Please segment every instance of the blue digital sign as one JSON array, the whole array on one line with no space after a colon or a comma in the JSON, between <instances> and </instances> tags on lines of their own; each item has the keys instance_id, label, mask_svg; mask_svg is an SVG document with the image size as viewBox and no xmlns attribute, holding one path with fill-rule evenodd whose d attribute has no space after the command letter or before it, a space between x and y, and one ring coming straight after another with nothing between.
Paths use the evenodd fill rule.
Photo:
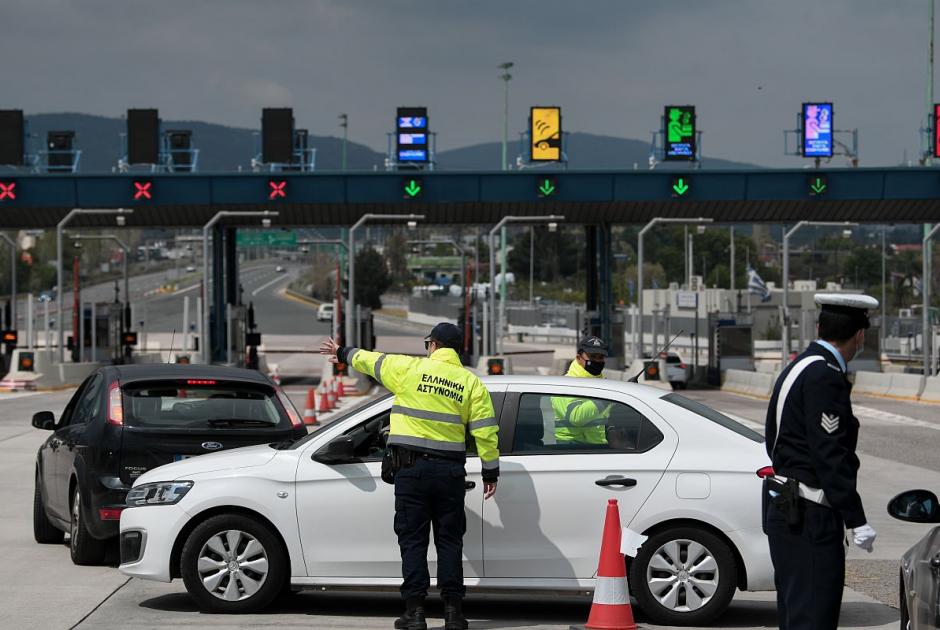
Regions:
<instances>
[{"instance_id":1,"label":"blue digital sign","mask_svg":"<svg viewBox=\"0 0 940 630\"><path fill-rule=\"evenodd\" d=\"M802 152L805 157L833 157L833 103L803 103L802 108L802 125L803 131Z\"/></svg>"},{"instance_id":2,"label":"blue digital sign","mask_svg":"<svg viewBox=\"0 0 940 630\"><path fill-rule=\"evenodd\" d=\"M396 156L398 162L419 163L426 163L430 161L427 107L399 107L396 114Z\"/></svg>"}]
</instances>

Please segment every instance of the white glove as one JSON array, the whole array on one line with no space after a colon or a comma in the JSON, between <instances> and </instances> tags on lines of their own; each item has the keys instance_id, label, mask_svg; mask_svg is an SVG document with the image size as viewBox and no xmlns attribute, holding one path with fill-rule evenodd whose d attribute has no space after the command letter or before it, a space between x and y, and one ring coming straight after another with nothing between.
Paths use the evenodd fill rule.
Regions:
<instances>
[{"instance_id":1,"label":"white glove","mask_svg":"<svg viewBox=\"0 0 940 630\"><path fill-rule=\"evenodd\" d=\"M860 548L865 550L870 554L873 550L873 546L877 533L868 523L853 529L854 544Z\"/></svg>"}]
</instances>

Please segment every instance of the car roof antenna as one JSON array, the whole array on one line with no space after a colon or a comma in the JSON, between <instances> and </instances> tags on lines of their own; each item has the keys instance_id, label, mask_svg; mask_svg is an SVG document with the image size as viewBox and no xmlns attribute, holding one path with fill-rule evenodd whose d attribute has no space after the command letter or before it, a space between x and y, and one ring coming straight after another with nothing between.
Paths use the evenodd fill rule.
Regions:
<instances>
[{"instance_id":1,"label":"car roof antenna","mask_svg":"<svg viewBox=\"0 0 940 630\"><path fill-rule=\"evenodd\" d=\"M680 330L655 356L657 357L668 350L678 337L684 333L684 330ZM638 383L639 381L639 377L644 373L645 369L645 359L644 361L644 365L638 373L629 379L629 382Z\"/></svg>"},{"instance_id":2,"label":"car roof antenna","mask_svg":"<svg viewBox=\"0 0 940 630\"><path fill-rule=\"evenodd\" d=\"M174 345L175 335L175 328L174 328L171 335L171 342L169 347L168 360L167 362L168 364L172 363L173 343Z\"/></svg>"}]
</instances>

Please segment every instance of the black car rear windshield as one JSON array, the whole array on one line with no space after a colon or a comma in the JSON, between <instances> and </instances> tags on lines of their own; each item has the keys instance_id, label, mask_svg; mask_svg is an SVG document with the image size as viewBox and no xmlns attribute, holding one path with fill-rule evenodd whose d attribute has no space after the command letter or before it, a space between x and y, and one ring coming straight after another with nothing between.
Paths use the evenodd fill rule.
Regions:
<instances>
[{"instance_id":1,"label":"black car rear windshield","mask_svg":"<svg viewBox=\"0 0 940 630\"><path fill-rule=\"evenodd\" d=\"M273 388L247 383L229 383L203 379L182 381L136 382L123 387L123 401L126 426L168 428L227 428L277 426L283 422L290 423L276 401Z\"/></svg>"},{"instance_id":2,"label":"black car rear windshield","mask_svg":"<svg viewBox=\"0 0 940 630\"><path fill-rule=\"evenodd\" d=\"M670 393L663 396L662 399L703 417L719 425L755 442L764 443L764 437L759 433L753 430L715 410L699 402L674 393Z\"/></svg>"}]
</instances>

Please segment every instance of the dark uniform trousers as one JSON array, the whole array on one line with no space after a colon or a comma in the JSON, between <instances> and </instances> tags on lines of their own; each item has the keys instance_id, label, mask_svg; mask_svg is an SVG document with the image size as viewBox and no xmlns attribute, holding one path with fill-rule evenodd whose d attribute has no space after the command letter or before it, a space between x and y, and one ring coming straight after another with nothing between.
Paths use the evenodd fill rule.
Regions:
<instances>
[{"instance_id":1,"label":"dark uniform trousers","mask_svg":"<svg viewBox=\"0 0 940 630\"><path fill-rule=\"evenodd\" d=\"M463 598L465 591L463 581L462 552L463 539L466 529L465 500L465 468L462 462L417 455L413 465L401 468L395 475L395 507L394 530L397 535L402 559L403 582L400 593L406 600L426 597L430 584L427 557L430 529L433 528L434 540L437 552L437 585L444 599Z\"/></svg>"},{"instance_id":2,"label":"dark uniform trousers","mask_svg":"<svg viewBox=\"0 0 940 630\"><path fill-rule=\"evenodd\" d=\"M801 522L795 526L788 525L785 512L771 500L765 500L764 530L768 536L772 562L774 566L778 608L778 625L781 630L836 630L842 601L845 565L844 529L842 520L836 510L802 499L800 499Z\"/></svg>"}]
</instances>

